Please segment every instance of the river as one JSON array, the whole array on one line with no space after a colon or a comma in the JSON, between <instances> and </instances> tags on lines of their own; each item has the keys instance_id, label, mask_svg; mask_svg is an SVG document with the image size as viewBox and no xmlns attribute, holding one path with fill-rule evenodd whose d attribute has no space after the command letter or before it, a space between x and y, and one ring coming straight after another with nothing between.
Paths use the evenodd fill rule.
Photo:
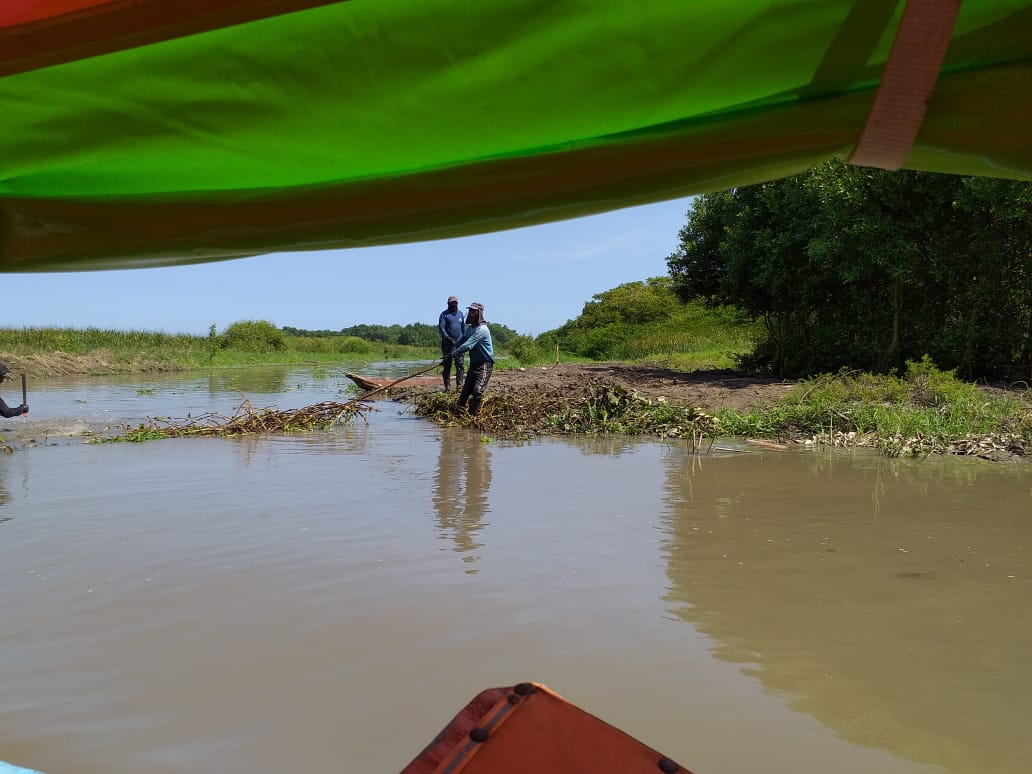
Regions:
<instances>
[{"instance_id":1,"label":"river","mask_svg":"<svg viewBox=\"0 0 1032 774\"><path fill-rule=\"evenodd\" d=\"M699 774L738 772L1026 772L1032 755L1032 469L960 460L891 460L871 455L759 449L724 440L700 457L680 445L614 437L501 443L464 429L439 429L389 400L352 426L292 435L89 444L82 432L105 433L152 418L233 412L246 395L254 406L286 409L350 397L337 369L263 368L200 375L52 380L29 388L30 417L0 421L0 433L15 450L0 457L0 759L53 774L328 771L398 772L477 691L525 680L539 681ZM416 364L380 364L382 376L414 371Z\"/></svg>"}]
</instances>

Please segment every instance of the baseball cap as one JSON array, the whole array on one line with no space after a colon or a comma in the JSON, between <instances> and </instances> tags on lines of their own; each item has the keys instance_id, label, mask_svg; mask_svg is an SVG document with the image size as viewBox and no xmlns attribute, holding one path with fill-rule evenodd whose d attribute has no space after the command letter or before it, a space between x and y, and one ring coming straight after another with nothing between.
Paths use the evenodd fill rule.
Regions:
<instances>
[{"instance_id":1,"label":"baseball cap","mask_svg":"<svg viewBox=\"0 0 1032 774\"><path fill-rule=\"evenodd\" d=\"M453 296L449 296L447 300L449 304L453 302L458 303L458 299L456 296L452 295Z\"/></svg>"},{"instance_id":2,"label":"baseball cap","mask_svg":"<svg viewBox=\"0 0 1032 774\"><path fill-rule=\"evenodd\" d=\"M467 308L470 310L474 310L478 312L479 318L481 322L486 322L484 315L484 305L477 302L472 302Z\"/></svg>"}]
</instances>

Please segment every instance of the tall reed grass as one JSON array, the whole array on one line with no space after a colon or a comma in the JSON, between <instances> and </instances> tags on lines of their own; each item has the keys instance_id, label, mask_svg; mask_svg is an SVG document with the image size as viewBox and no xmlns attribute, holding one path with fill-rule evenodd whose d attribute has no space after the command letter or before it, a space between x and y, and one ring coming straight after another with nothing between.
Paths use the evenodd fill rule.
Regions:
<instances>
[{"instance_id":1,"label":"tall reed grass","mask_svg":"<svg viewBox=\"0 0 1032 774\"><path fill-rule=\"evenodd\" d=\"M180 356L205 346L206 338L187 334L173 334L132 330L122 331L87 328L83 329L61 328L28 327L17 329L0 329L0 351L21 355L26 355L51 352L64 352L74 354L84 354L104 349L114 353L136 352L165 353L171 356Z\"/></svg>"},{"instance_id":2,"label":"tall reed grass","mask_svg":"<svg viewBox=\"0 0 1032 774\"><path fill-rule=\"evenodd\" d=\"M142 360L169 368L192 369L278 363L360 361L413 359L418 360L437 358L440 352L426 348L369 342L353 337L314 338L285 336L283 349L272 351L235 347L223 336L212 333L206 336L188 334L125 330L26 327L0 329L0 353L17 357L47 356L61 353L83 357L100 354L113 372L132 372Z\"/></svg>"}]
</instances>

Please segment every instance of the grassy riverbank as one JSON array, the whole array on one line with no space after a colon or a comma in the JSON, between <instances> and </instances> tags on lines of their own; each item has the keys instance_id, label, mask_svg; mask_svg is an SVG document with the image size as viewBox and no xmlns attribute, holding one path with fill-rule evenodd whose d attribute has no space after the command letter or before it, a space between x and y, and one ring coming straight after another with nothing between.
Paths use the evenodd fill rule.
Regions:
<instances>
[{"instance_id":1,"label":"grassy riverbank","mask_svg":"<svg viewBox=\"0 0 1032 774\"><path fill-rule=\"evenodd\" d=\"M471 424L492 436L519 439L537 435L622 434L686 439L702 448L707 440L719 436L748 437L786 445L796 443L842 447L871 447L889 456L962 455L994 460L1026 460L1032 452L1032 394L1026 386L1014 389L992 388L964 382L926 362L911 363L903 376L849 373L800 381L751 409L700 406L685 397L678 399L667 377L651 372L652 385L631 379L623 384L569 381L556 390L542 390L539 382L522 389L511 382L493 394L490 386L479 416L475 419L455 410L453 394L428 393L414 397L416 412L442 425Z\"/></svg>"},{"instance_id":2,"label":"grassy riverbank","mask_svg":"<svg viewBox=\"0 0 1032 774\"><path fill-rule=\"evenodd\" d=\"M700 440L720 435L843 447L871 447L893 457L938 454L972 455L992 459L1021 459L1032 453L1032 394L1027 385L993 389L959 380L928 362L911 363L903 376L850 373L772 385L755 407L732 404L725 372L714 372L714 380L691 379L690 392L677 393L676 383L688 375L669 359L666 367L610 366L609 381L591 376L592 365L563 364L576 370L561 381L557 369L533 368L551 388L543 390L540 380L521 389L516 357L501 361L476 426L493 436L507 438L571 434L611 433ZM437 349L369 342L353 337L309 337L287 335L268 325L244 323L210 336L90 329L29 328L0 330L0 357L14 372L42 378L75 374L99 375L242 367L258 365L436 359ZM453 412L454 394L428 393L417 397L417 412L440 424L468 424L471 419ZM514 388L500 392L502 373L512 373Z\"/></svg>"},{"instance_id":3,"label":"grassy riverbank","mask_svg":"<svg viewBox=\"0 0 1032 774\"><path fill-rule=\"evenodd\" d=\"M785 399L769 409L749 412L720 411L715 419L724 434L809 442L842 447L872 447L889 456L921 456L932 454L972 455L994 460L1027 457L1032 447L1032 393L1025 384L1012 389L992 388L964 382L926 362L911 363L903 376L879 376L863 373L824 376L801 382Z\"/></svg>"},{"instance_id":4,"label":"grassy riverbank","mask_svg":"<svg viewBox=\"0 0 1032 774\"><path fill-rule=\"evenodd\" d=\"M224 333L205 336L139 331L117 331L97 329L39 328L0 329L0 357L13 371L39 378L77 374L100 375L230 368L263 364L338 363L342 361L415 360L436 358L440 354L433 349L393 344L376 344L352 337L312 338L280 334L271 339L267 328L258 328L259 335L247 336L249 328L236 329L232 326Z\"/></svg>"}]
</instances>

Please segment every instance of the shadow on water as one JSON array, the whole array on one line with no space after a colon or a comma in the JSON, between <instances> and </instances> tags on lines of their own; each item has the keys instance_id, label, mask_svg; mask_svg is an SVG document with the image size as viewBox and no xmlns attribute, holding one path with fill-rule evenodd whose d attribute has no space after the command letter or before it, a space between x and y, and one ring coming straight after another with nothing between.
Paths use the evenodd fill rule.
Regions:
<instances>
[{"instance_id":1,"label":"shadow on water","mask_svg":"<svg viewBox=\"0 0 1032 774\"><path fill-rule=\"evenodd\" d=\"M713 638L716 657L741 664L744 672L851 741L957 771L1025 771L1032 753L1027 721L1032 715L1032 608L1030 604L1032 531L1028 471L1006 472L981 466L789 455L740 455L704 472L671 460L667 473L666 554L672 612Z\"/></svg>"}]
</instances>

